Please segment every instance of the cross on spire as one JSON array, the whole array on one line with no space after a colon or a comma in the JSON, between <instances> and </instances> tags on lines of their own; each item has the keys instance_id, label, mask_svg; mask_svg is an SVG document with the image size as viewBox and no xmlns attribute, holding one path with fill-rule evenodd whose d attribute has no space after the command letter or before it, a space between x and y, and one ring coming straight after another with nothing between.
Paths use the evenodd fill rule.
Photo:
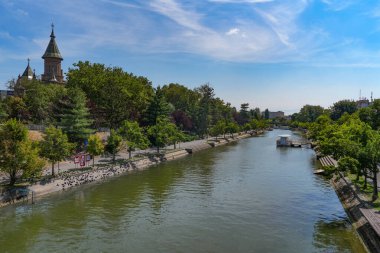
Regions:
<instances>
[{"instance_id":1,"label":"cross on spire","mask_svg":"<svg viewBox=\"0 0 380 253\"><path fill-rule=\"evenodd\" d=\"M28 67L30 63L30 58L27 58L28 63Z\"/></svg>"}]
</instances>

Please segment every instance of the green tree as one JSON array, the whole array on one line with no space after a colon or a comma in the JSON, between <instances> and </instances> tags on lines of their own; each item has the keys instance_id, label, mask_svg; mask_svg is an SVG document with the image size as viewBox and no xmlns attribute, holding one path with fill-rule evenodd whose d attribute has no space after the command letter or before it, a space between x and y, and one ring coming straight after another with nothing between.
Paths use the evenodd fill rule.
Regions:
<instances>
[{"instance_id":1,"label":"green tree","mask_svg":"<svg viewBox=\"0 0 380 253\"><path fill-rule=\"evenodd\" d=\"M210 113L212 102L214 98L215 94L214 95L214 90L209 84L205 84L196 89L196 92L200 93L199 109L196 122L197 128L199 135L203 137L206 134L210 124Z\"/></svg>"},{"instance_id":2,"label":"green tree","mask_svg":"<svg viewBox=\"0 0 380 253\"><path fill-rule=\"evenodd\" d=\"M379 161L380 163L380 134L377 132L373 131L373 137L368 140L367 144L364 148L364 153L368 160L368 168L371 173L371 177L373 184L373 191L372 200L375 201L378 197L378 188L377 175L379 171L378 166Z\"/></svg>"},{"instance_id":3,"label":"green tree","mask_svg":"<svg viewBox=\"0 0 380 253\"><path fill-rule=\"evenodd\" d=\"M333 120L338 120L345 112L349 114L356 112L357 108L355 101L347 100L342 100L333 104L333 105L331 108L331 115L330 115Z\"/></svg>"},{"instance_id":4,"label":"green tree","mask_svg":"<svg viewBox=\"0 0 380 253\"><path fill-rule=\"evenodd\" d=\"M324 109L323 107L316 105L304 105L301 109L297 116L295 120L302 122L312 122L316 121L317 118L323 114L325 110Z\"/></svg>"},{"instance_id":5,"label":"green tree","mask_svg":"<svg viewBox=\"0 0 380 253\"><path fill-rule=\"evenodd\" d=\"M264 114L264 119L269 119L269 110L267 109L265 109Z\"/></svg>"},{"instance_id":6,"label":"green tree","mask_svg":"<svg viewBox=\"0 0 380 253\"><path fill-rule=\"evenodd\" d=\"M173 134L175 134L175 129L177 129L175 125L176 124L171 123L167 117L162 116L157 119L157 123L154 125L149 127L148 130L148 135L149 135L151 139L151 143L157 148L157 153L159 153L160 149L164 147L172 141Z\"/></svg>"},{"instance_id":7,"label":"green tree","mask_svg":"<svg viewBox=\"0 0 380 253\"><path fill-rule=\"evenodd\" d=\"M111 68L99 63L82 62L80 61L70 68L67 74L67 87L77 87L83 90L89 100L89 106L92 116L95 120L95 127L106 126L116 130L124 120L137 120L141 122L142 115L145 111L153 95L153 90L151 82L147 78L139 76L134 76L133 74L125 72L120 68L116 67Z\"/></svg>"},{"instance_id":8,"label":"green tree","mask_svg":"<svg viewBox=\"0 0 380 253\"><path fill-rule=\"evenodd\" d=\"M24 99L22 97L10 96L5 99L5 103L6 113L7 114L9 118L13 118L26 122L29 120L30 116L27 106Z\"/></svg>"},{"instance_id":9,"label":"green tree","mask_svg":"<svg viewBox=\"0 0 380 253\"><path fill-rule=\"evenodd\" d=\"M136 148L143 149L147 148L149 145L149 141L146 137L143 132L143 130L136 121L124 121L118 131L120 135L125 141L127 145L127 149L129 154L129 158L130 160L132 156L131 154Z\"/></svg>"},{"instance_id":10,"label":"green tree","mask_svg":"<svg viewBox=\"0 0 380 253\"><path fill-rule=\"evenodd\" d=\"M105 147L105 150L112 155L112 160L114 164L115 162L115 158L117 153L121 150L123 146L123 142L122 138L115 130L111 130L110 135L107 140L107 143Z\"/></svg>"},{"instance_id":11,"label":"green tree","mask_svg":"<svg viewBox=\"0 0 380 253\"><path fill-rule=\"evenodd\" d=\"M86 97L84 93L80 89L76 88L71 88L73 89L69 89L68 93L70 101L69 108L62 117L61 124L63 131L68 135L70 142L83 143L93 131L90 127L92 122L89 118L89 114L88 109L86 106Z\"/></svg>"},{"instance_id":12,"label":"green tree","mask_svg":"<svg viewBox=\"0 0 380 253\"><path fill-rule=\"evenodd\" d=\"M238 121L239 125L243 125L249 122L251 118L249 111L249 103L243 103L240 108Z\"/></svg>"},{"instance_id":13,"label":"green tree","mask_svg":"<svg viewBox=\"0 0 380 253\"><path fill-rule=\"evenodd\" d=\"M38 155L39 149L27 138L28 130L22 123L14 119L11 119L4 123L0 128L0 170L8 174L10 179L10 185L14 185L18 174L24 176L39 175L45 163Z\"/></svg>"},{"instance_id":14,"label":"green tree","mask_svg":"<svg viewBox=\"0 0 380 253\"><path fill-rule=\"evenodd\" d=\"M94 167L94 162L95 156L101 155L104 151L105 148L103 143L98 135L94 134L89 136L88 141L87 152L92 156L93 160L93 165Z\"/></svg>"},{"instance_id":15,"label":"green tree","mask_svg":"<svg viewBox=\"0 0 380 253\"><path fill-rule=\"evenodd\" d=\"M147 109L146 114L146 124L148 125L152 125L156 124L157 119L162 116L167 117L173 110L169 104L167 102L164 96L164 94L160 86L158 86L155 90L155 94L152 100Z\"/></svg>"},{"instance_id":16,"label":"green tree","mask_svg":"<svg viewBox=\"0 0 380 253\"><path fill-rule=\"evenodd\" d=\"M215 137L216 141L219 135L223 135L225 138L226 128L226 124L224 120L221 120L217 122L218 123L214 125L210 130L210 134Z\"/></svg>"},{"instance_id":17,"label":"green tree","mask_svg":"<svg viewBox=\"0 0 380 253\"><path fill-rule=\"evenodd\" d=\"M32 122L38 124L44 124L55 123L55 116L54 111L55 105L59 103L59 99L63 98L67 92L65 86L58 84L47 84L40 81L34 81L25 92L25 102L29 112Z\"/></svg>"},{"instance_id":18,"label":"green tree","mask_svg":"<svg viewBox=\"0 0 380 253\"><path fill-rule=\"evenodd\" d=\"M230 133L230 134L232 138L234 137L233 134L239 132L240 128L238 124L234 122L231 122L227 124L226 128L226 132Z\"/></svg>"},{"instance_id":19,"label":"green tree","mask_svg":"<svg viewBox=\"0 0 380 253\"><path fill-rule=\"evenodd\" d=\"M61 129L56 128L52 126L46 128L44 138L40 143L40 151L41 155L47 159L52 165L52 176L55 176L55 171L54 169L55 163L58 163L63 160L70 155L74 147L74 144L69 143L67 135L63 133Z\"/></svg>"}]
</instances>

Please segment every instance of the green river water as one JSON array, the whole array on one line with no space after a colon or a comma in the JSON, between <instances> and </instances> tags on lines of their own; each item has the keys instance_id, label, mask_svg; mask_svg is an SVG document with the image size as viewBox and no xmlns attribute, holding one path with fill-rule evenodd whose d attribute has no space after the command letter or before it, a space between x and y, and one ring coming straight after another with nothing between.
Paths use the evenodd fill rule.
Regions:
<instances>
[{"instance_id":1,"label":"green river water","mask_svg":"<svg viewBox=\"0 0 380 253\"><path fill-rule=\"evenodd\" d=\"M334 191L327 181L312 173L316 163L314 152L309 149L285 148L276 148L275 141L278 135L292 133L284 130L274 130L261 137L249 138L233 144L200 152L188 157L160 165L141 172L133 173L103 182L88 185L39 199L36 204L4 208L0 210L0 252L265 252L294 253L303 252L351 252L360 253L365 251L357 235L351 225Z\"/></svg>"}]
</instances>

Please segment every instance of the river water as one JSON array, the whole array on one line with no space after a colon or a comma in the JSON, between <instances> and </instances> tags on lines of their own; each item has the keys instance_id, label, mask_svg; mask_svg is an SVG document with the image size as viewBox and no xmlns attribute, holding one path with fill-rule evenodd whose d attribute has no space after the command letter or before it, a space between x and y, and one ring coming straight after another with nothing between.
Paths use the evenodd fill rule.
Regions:
<instances>
[{"instance_id":1,"label":"river water","mask_svg":"<svg viewBox=\"0 0 380 253\"><path fill-rule=\"evenodd\" d=\"M80 187L72 190L40 199L33 205L3 208L0 212L0 252L264 252L353 252L366 252L351 225L334 191L326 180L312 173L316 163L313 151L309 149L285 148L276 148L275 141L278 135L292 133L284 130L276 130L259 137L246 139L234 144L204 151L182 159L157 166L145 171L127 175L104 182Z\"/></svg>"}]
</instances>

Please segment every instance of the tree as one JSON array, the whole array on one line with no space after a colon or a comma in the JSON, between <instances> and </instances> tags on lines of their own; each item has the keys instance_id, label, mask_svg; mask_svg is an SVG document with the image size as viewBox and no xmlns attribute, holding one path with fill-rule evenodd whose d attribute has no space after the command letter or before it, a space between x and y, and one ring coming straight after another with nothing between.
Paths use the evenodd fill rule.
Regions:
<instances>
[{"instance_id":1,"label":"tree","mask_svg":"<svg viewBox=\"0 0 380 253\"><path fill-rule=\"evenodd\" d=\"M264 119L269 119L269 110L267 109L265 109L264 114Z\"/></svg>"},{"instance_id":2,"label":"tree","mask_svg":"<svg viewBox=\"0 0 380 253\"><path fill-rule=\"evenodd\" d=\"M197 129L200 136L204 136L207 132L208 128L210 124L210 119L209 115L210 113L212 100L214 99L214 90L209 84L205 84L196 89L196 90L200 95L199 108L197 120Z\"/></svg>"},{"instance_id":3,"label":"tree","mask_svg":"<svg viewBox=\"0 0 380 253\"><path fill-rule=\"evenodd\" d=\"M28 131L26 127L20 122L14 119L11 119L4 123L0 128L0 170L8 174L10 179L10 185L14 185L16 181L17 175L21 173L22 176L39 175L45 163L38 155L39 149L27 138Z\"/></svg>"},{"instance_id":4,"label":"tree","mask_svg":"<svg viewBox=\"0 0 380 253\"><path fill-rule=\"evenodd\" d=\"M304 105L301 109L300 111L295 118L295 120L302 122L312 122L316 121L316 119L324 113L324 108L320 106L316 105Z\"/></svg>"},{"instance_id":5,"label":"tree","mask_svg":"<svg viewBox=\"0 0 380 253\"><path fill-rule=\"evenodd\" d=\"M241 107L239 113L238 123L241 125L243 125L249 122L250 121L249 104L250 103L244 103L240 105L242 106Z\"/></svg>"},{"instance_id":6,"label":"tree","mask_svg":"<svg viewBox=\"0 0 380 253\"><path fill-rule=\"evenodd\" d=\"M218 121L216 125L213 126L210 130L210 134L215 137L216 141L217 139L217 137L222 134L225 135L226 131L226 124L224 120L219 120L221 121Z\"/></svg>"},{"instance_id":7,"label":"tree","mask_svg":"<svg viewBox=\"0 0 380 253\"><path fill-rule=\"evenodd\" d=\"M33 123L40 124L44 124L55 123L55 119L54 110L56 104L58 104L60 99L66 96L67 91L66 87L59 84L47 84L40 81L34 80L29 86L25 93L24 97L26 106L30 114L30 117Z\"/></svg>"},{"instance_id":8,"label":"tree","mask_svg":"<svg viewBox=\"0 0 380 253\"><path fill-rule=\"evenodd\" d=\"M28 109L23 98L14 96L10 96L5 99L5 104L6 112L9 118L14 118L20 120L24 122L29 120L30 116Z\"/></svg>"},{"instance_id":9,"label":"tree","mask_svg":"<svg viewBox=\"0 0 380 253\"><path fill-rule=\"evenodd\" d=\"M173 111L171 107L166 101L164 95L159 85L155 90L155 94L152 100L147 109L146 114L146 124L148 125L152 125L156 124L157 118L162 117L160 116L168 117L172 110Z\"/></svg>"},{"instance_id":10,"label":"tree","mask_svg":"<svg viewBox=\"0 0 380 253\"><path fill-rule=\"evenodd\" d=\"M122 146L122 138L115 130L111 130L110 135L107 140L107 143L105 147L105 150L111 154L113 163L115 162L115 157L117 153L121 150Z\"/></svg>"},{"instance_id":11,"label":"tree","mask_svg":"<svg viewBox=\"0 0 380 253\"><path fill-rule=\"evenodd\" d=\"M128 153L129 153L129 160L132 157L131 152L135 150L136 148L143 149L147 148L149 145L149 141L144 134L142 128L140 128L140 127L136 121L124 121L118 131L121 137L126 141Z\"/></svg>"},{"instance_id":12,"label":"tree","mask_svg":"<svg viewBox=\"0 0 380 253\"><path fill-rule=\"evenodd\" d=\"M94 160L95 156L101 155L104 151L105 148L103 143L99 137L100 136L93 134L95 135L90 135L88 141L87 152L92 156L93 160L93 167L94 165Z\"/></svg>"},{"instance_id":13,"label":"tree","mask_svg":"<svg viewBox=\"0 0 380 253\"><path fill-rule=\"evenodd\" d=\"M147 78L139 76L134 76L133 74L125 72L120 68L116 67L107 67L103 64L78 61L80 62L75 63L73 68L70 68L67 74L67 86L79 88L84 91L89 101L89 106L92 117L94 118L96 127L107 126L113 129L117 129L124 120L136 120L141 122L142 115L146 110L149 103L153 95L153 90L151 82Z\"/></svg>"},{"instance_id":14,"label":"tree","mask_svg":"<svg viewBox=\"0 0 380 253\"><path fill-rule=\"evenodd\" d=\"M70 141L73 142L80 143L87 139L89 135L94 131L90 128L91 124L91 120L89 118L89 114L88 109L86 106L86 97L84 92L77 88L73 88L68 90L69 99L70 103L69 104L69 108L62 117L61 124L63 130L68 136Z\"/></svg>"},{"instance_id":15,"label":"tree","mask_svg":"<svg viewBox=\"0 0 380 253\"><path fill-rule=\"evenodd\" d=\"M172 138L175 133L176 135L176 128L175 124L171 123L167 117L162 117L162 116L157 119L157 123L154 125L149 127L148 130L148 135L149 135L151 139L151 143L157 148L157 153L159 153L159 149L170 143L170 142L174 140Z\"/></svg>"},{"instance_id":16,"label":"tree","mask_svg":"<svg viewBox=\"0 0 380 253\"><path fill-rule=\"evenodd\" d=\"M373 184L373 191L372 200L375 201L378 197L378 188L377 175L379 171L378 166L379 161L380 163L380 134L377 132L373 131L373 137L368 140L367 144L364 148L364 152L369 162L368 165L368 169L369 169L371 173L371 177Z\"/></svg>"},{"instance_id":17,"label":"tree","mask_svg":"<svg viewBox=\"0 0 380 253\"><path fill-rule=\"evenodd\" d=\"M41 155L47 159L52 165L52 176L55 176L55 172L54 169L55 163L59 162L63 160L68 156L69 156L74 146L73 144L69 143L67 135L63 133L61 129L56 128L51 126L46 128L44 138L40 143L40 151Z\"/></svg>"},{"instance_id":18,"label":"tree","mask_svg":"<svg viewBox=\"0 0 380 253\"><path fill-rule=\"evenodd\" d=\"M356 112L357 108L355 101L347 100L342 100L333 104L333 105L331 108L331 115L330 115L333 120L338 120L345 112L349 114Z\"/></svg>"},{"instance_id":19,"label":"tree","mask_svg":"<svg viewBox=\"0 0 380 253\"><path fill-rule=\"evenodd\" d=\"M230 133L230 134L233 139L234 136L232 135L240 130L240 128L238 124L234 122L231 122L227 124L226 128L226 132Z\"/></svg>"}]
</instances>

